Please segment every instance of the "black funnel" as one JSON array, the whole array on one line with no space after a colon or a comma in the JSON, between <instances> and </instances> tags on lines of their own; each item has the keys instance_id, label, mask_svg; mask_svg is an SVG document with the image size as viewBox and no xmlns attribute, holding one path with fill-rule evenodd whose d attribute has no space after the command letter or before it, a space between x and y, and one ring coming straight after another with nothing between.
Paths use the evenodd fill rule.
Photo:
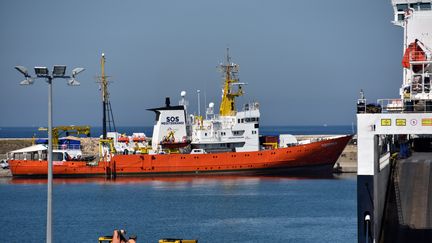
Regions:
<instances>
[{"instance_id":1,"label":"black funnel","mask_svg":"<svg viewBox=\"0 0 432 243\"><path fill-rule=\"evenodd\" d=\"M166 107L170 107L170 98L168 97L166 97L165 101Z\"/></svg>"}]
</instances>

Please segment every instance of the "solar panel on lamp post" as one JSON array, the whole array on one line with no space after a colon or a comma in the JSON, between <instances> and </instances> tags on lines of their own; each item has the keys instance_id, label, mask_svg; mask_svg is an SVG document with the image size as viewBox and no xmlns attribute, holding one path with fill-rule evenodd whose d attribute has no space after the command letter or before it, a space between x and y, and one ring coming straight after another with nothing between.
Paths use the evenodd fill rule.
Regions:
<instances>
[{"instance_id":1,"label":"solar panel on lamp post","mask_svg":"<svg viewBox=\"0 0 432 243\"><path fill-rule=\"evenodd\" d=\"M72 79L68 81L68 85L74 86L78 86L80 84L75 78L77 74L85 70L84 68L75 68L72 72L72 76L65 75L66 70L66 66L62 65L55 65L51 76L47 67L34 67L36 77L32 77L28 72L27 68L20 66L15 66L15 69L25 76L25 80L21 81L19 85L29 85L33 84L35 78L45 78L48 85L48 163L48 180L47 185L48 189L47 194L47 221L46 238L46 242L51 243L52 241L52 192L53 178L52 147L52 80L56 78L68 79L70 78Z\"/></svg>"}]
</instances>

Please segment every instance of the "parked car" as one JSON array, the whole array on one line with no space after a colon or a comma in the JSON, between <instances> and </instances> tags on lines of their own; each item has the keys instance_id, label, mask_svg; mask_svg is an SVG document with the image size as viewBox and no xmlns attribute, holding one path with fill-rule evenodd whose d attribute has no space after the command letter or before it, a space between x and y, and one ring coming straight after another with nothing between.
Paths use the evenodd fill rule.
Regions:
<instances>
[{"instance_id":1,"label":"parked car","mask_svg":"<svg viewBox=\"0 0 432 243\"><path fill-rule=\"evenodd\" d=\"M7 160L4 159L0 161L0 167L3 169L9 169L9 165L7 161Z\"/></svg>"}]
</instances>

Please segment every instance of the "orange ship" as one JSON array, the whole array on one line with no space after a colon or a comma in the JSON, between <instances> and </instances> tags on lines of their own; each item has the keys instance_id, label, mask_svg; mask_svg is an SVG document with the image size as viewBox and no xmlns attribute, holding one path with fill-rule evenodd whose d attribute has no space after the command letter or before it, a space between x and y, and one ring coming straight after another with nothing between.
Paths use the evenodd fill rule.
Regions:
<instances>
[{"instance_id":1,"label":"orange ship","mask_svg":"<svg viewBox=\"0 0 432 243\"><path fill-rule=\"evenodd\" d=\"M161 154L153 155L147 154L125 155L114 155L111 161L102 161L92 166L88 161L70 161L66 160L53 162L53 172L55 177L108 176L106 177L144 175L150 176L168 174L227 174L231 173L254 174L330 174L334 164L352 136L341 136L307 144L283 148L249 152L232 152L208 154ZM11 171L14 176L47 176L47 160L21 160L17 159L9 161Z\"/></svg>"},{"instance_id":2,"label":"orange ship","mask_svg":"<svg viewBox=\"0 0 432 243\"><path fill-rule=\"evenodd\" d=\"M171 106L170 99L166 98L165 106L151 109L156 115L156 122L154 126L151 141L143 134L139 135L140 141L125 137L115 132L104 133L100 143L100 153L98 161L83 161L80 156L70 156L71 151L63 150L53 150L53 173L55 177L65 177L104 176L108 177L140 175L148 176L172 174L299 174L307 175L314 174L330 174L336 161L351 138L351 135L336 136L312 140L298 141L293 135L283 134L278 137L267 137L259 135L259 127L260 113L258 103L254 102L246 104L241 112L236 110L235 101L236 97L243 95L242 85L237 76L239 66L231 61L228 53L226 62L219 66L224 75L222 99L218 115L214 111L214 103L209 104L203 118L198 108L198 115L187 115L187 109L186 92L182 91L179 105ZM47 176L46 146L39 145L11 152L9 163L13 176Z\"/></svg>"}]
</instances>

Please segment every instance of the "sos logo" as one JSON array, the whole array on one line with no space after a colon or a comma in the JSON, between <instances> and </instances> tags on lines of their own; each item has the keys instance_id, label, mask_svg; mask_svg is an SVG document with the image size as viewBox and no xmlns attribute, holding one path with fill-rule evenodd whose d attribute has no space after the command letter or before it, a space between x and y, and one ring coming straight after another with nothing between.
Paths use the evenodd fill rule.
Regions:
<instances>
[{"instance_id":1,"label":"sos logo","mask_svg":"<svg viewBox=\"0 0 432 243\"><path fill-rule=\"evenodd\" d=\"M169 123L179 122L180 120L179 116L175 116L175 117L173 116L169 116L171 117L166 117L166 122Z\"/></svg>"}]
</instances>

